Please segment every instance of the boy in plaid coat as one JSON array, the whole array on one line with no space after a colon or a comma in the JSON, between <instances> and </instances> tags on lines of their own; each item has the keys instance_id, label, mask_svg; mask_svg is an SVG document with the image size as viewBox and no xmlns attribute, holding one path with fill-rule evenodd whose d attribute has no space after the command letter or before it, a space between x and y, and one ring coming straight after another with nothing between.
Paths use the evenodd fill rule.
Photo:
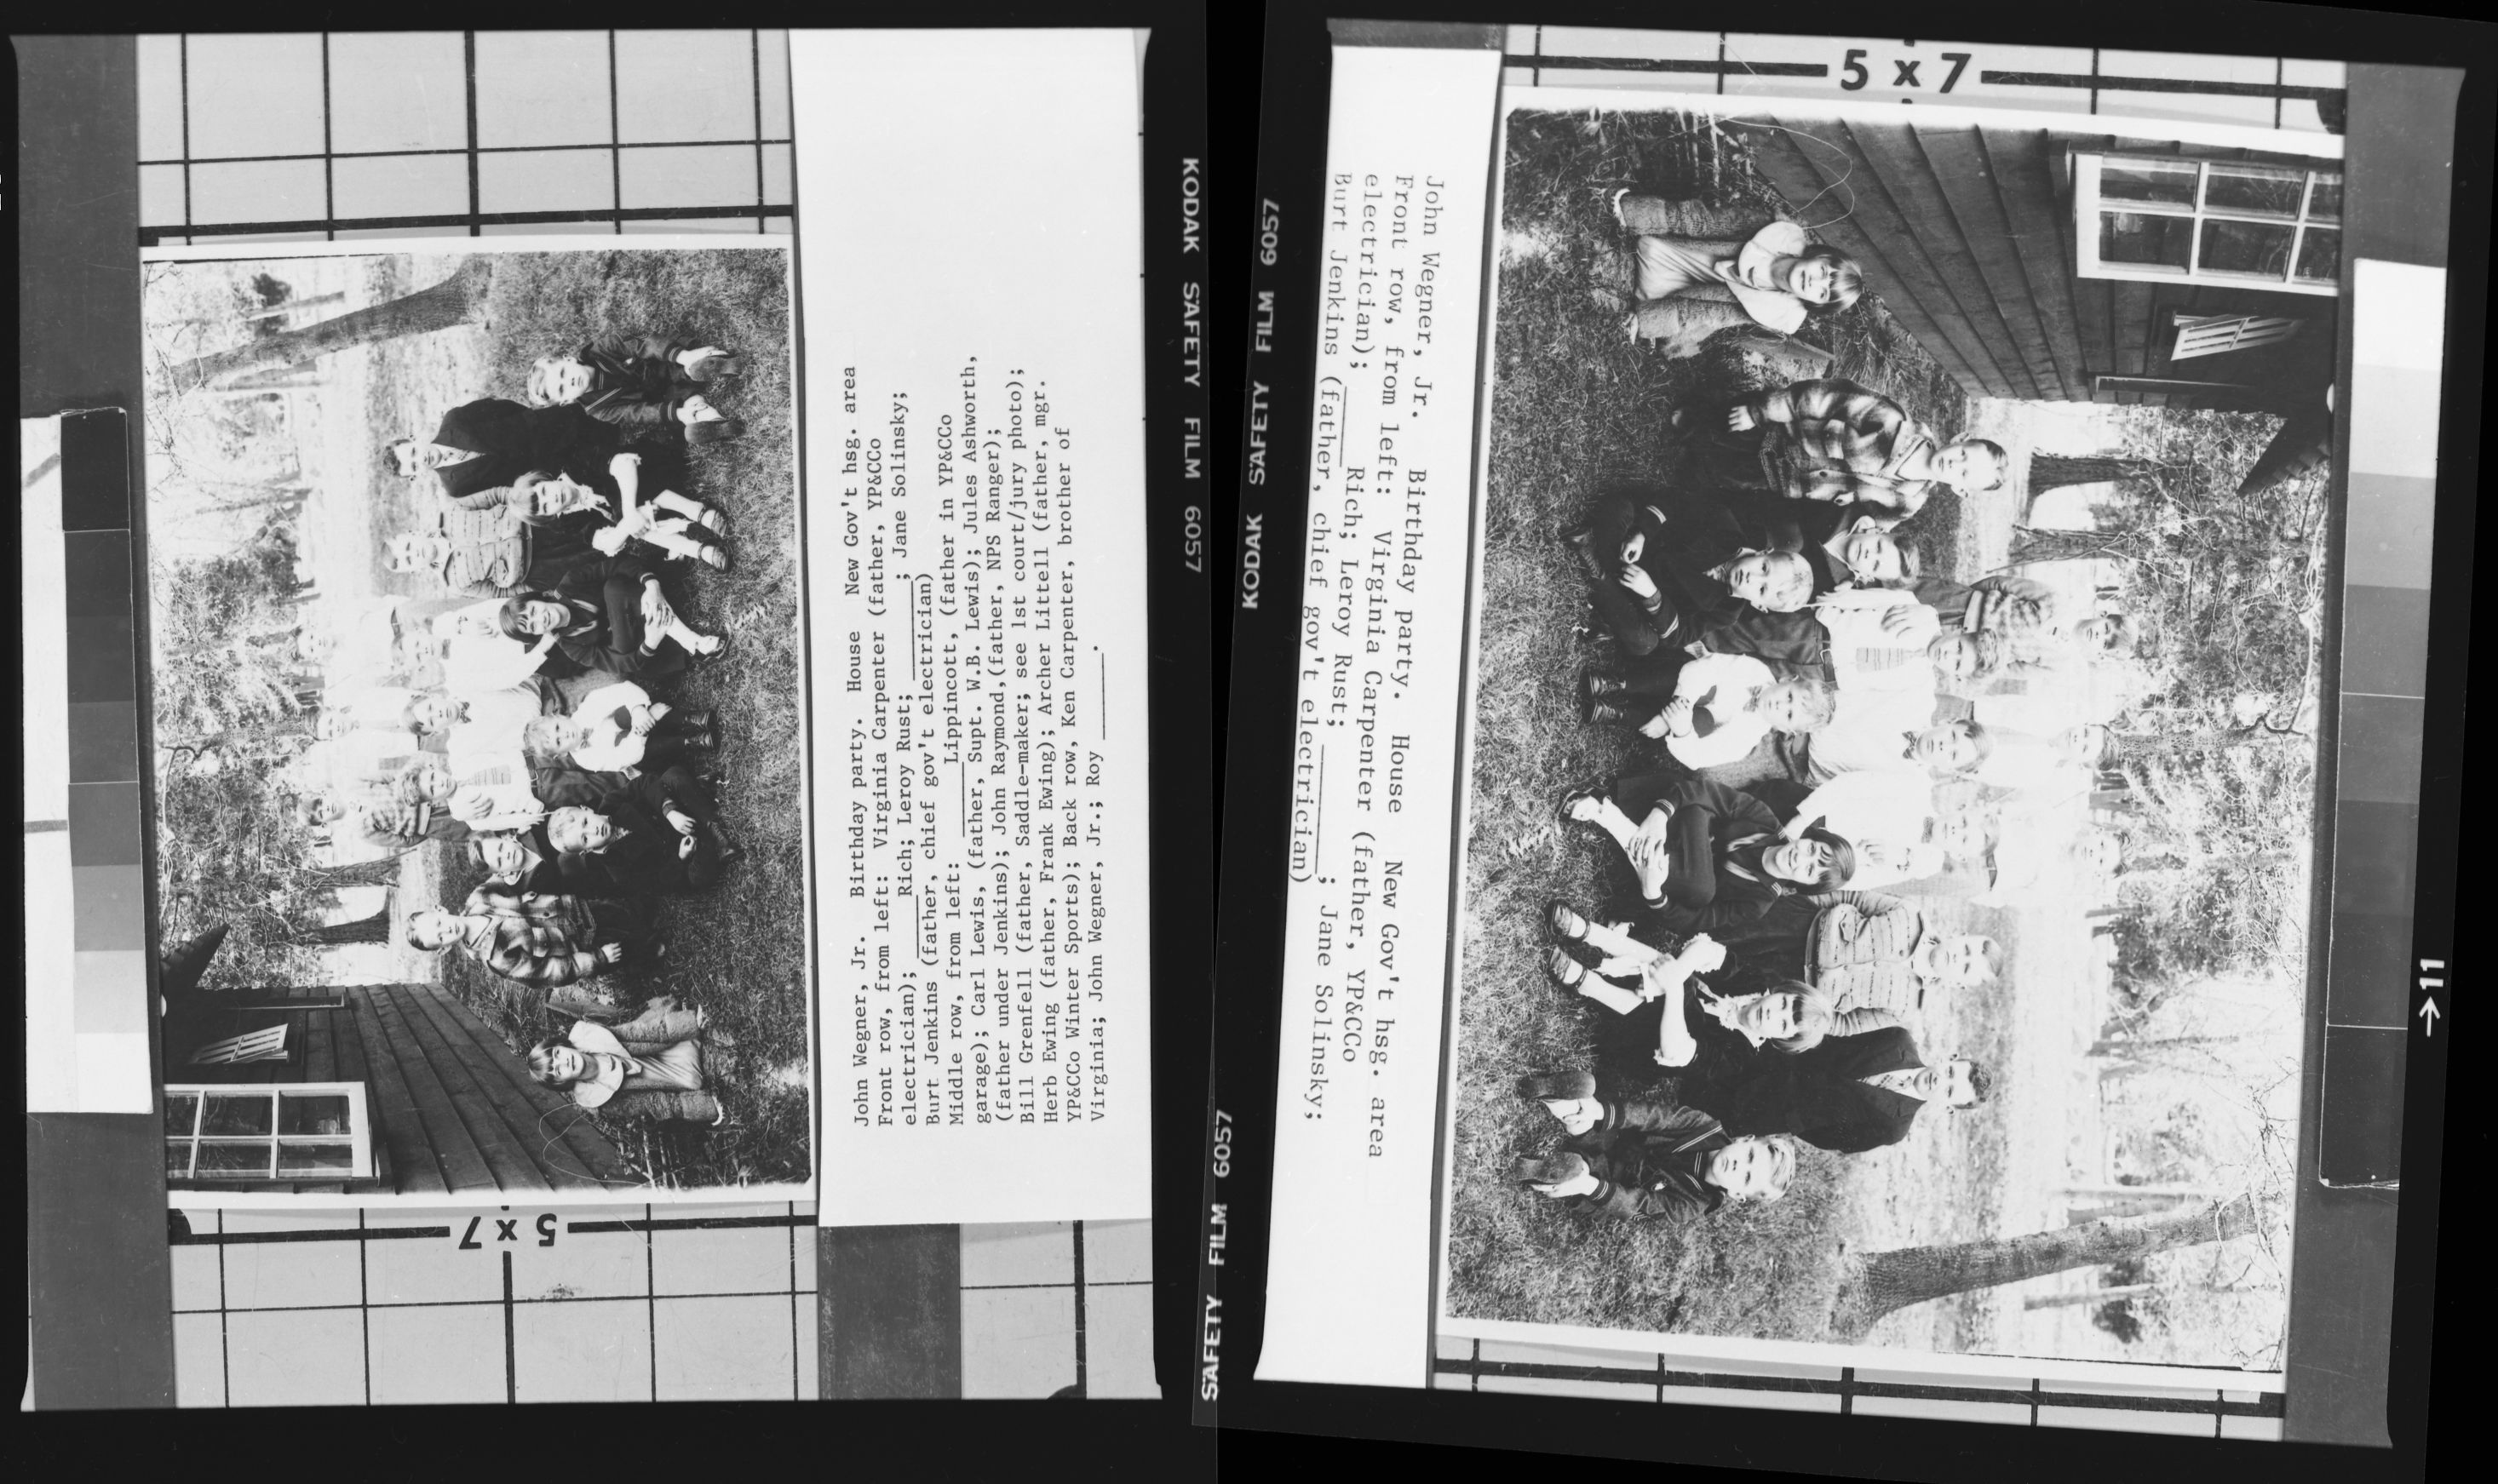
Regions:
<instances>
[{"instance_id":1,"label":"boy in plaid coat","mask_svg":"<svg viewBox=\"0 0 2498 1484\"><path fill-rule=\"evenodd\" d=\"M627 955L627 939L639 936L635 915L613 903L592 902L573 896L526 892L492 879L472 892L458 914L435 908L419 909L408 916L407 937L411 946L432 953L457 944L496 974L522 984L553 988L573 984L621 963Z\"/></svg>"},{"instance_id":2,"label":"boy in plaid coat","mask_svg":"<svg viewBox=\"0 0 2498 1484\"><path fill-rule=\"evenodd\" d=\"M1675 425L1700 438L1712 474L1733 486L1765 489L1791 498L1868 506L1893 523L1915 514L1938 487L1973 494L2001 488L2007 472L2005 452L1991 440L1972 438L1943 441L1916 423L1895 402L1844 378L1815 378L1753 395L1727 408L1721 428L1708 426L1712 420L1687 411L1676 412Z\"/></svg>"}]
</instances>

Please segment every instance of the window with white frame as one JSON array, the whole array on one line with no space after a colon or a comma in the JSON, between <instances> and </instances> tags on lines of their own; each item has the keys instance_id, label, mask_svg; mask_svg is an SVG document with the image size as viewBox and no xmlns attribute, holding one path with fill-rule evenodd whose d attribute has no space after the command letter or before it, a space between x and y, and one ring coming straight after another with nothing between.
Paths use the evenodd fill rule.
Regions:
<instances>
[{"instance_id":1,"label":"window with white frame","mask_svg":"<svg viewBox=\"0 0 2498 1484\"><path fill-rule=\"evenodd\" d=\"M2077 272L2084 277L2255 288L2325 296L2339 292L2342 177L2338 168L2282 166L2166 157L2076 152L2072 157L2076 219Z\"/></svg>"},{"instance_id":2,"label":"window with white frame","mask_svg":"<svg viewBox=\"0 0 2498 1484\"><path fill-rule=\"evenodd\" d=\"M372 1143L364 1083L303 1083L249 1086L167 1086L166 1090L166 1171L169 1180L329 1182L367 1178L373 1174Z\"/></svg>"}]
</instances>

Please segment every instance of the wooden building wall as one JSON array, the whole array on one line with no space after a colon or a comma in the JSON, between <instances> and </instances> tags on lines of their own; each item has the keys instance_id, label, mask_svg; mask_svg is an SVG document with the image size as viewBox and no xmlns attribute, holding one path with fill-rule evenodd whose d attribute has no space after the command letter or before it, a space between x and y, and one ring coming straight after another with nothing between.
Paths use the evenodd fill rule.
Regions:
<instances>
[{"instance_id":1,"label":"wooden building wall","mask_svg":"<svg viewBox=\"0 0 2498 1484\"><path fill-rule=\"evenodd\" d=\"M2288 412L2321 395L2332 376L2338 300L2330 296L2078 277L2068 151L2080 149L2314 166L2311 157L2206 148L2184 149L2175 142L2035 129L1757 115L1731 123L1750 143L1757 167L1819 238L1858 259L1883 303L1971 395L2052 400L2115 400L2094 395L2098 375L2253 384L2258 392L2231 403ZM2293 339L2272 346L2173 362L2174 313L2255 313L2308 320Z\"/></svg>"},{"instance_id":2,"label":"wooden building wall","mask_svg":"<svg viewBox=\"0 0 2498 1484\"><path fill-rule=\"evenodd\" d=\"M497 1034L438 985L400 985L260 991L251 1008L239 1008L208 994L168 1020L166 1079L170 1084L260 1085L316 1082L365 1083L377 1178L346 1184L188 1181L184 1187L334 1193L361 1190L437 1194L494 1191L538 1192L604 1188L614 1182L638 1184L616 1146L560 1092L538 1086ZM289 1059L192 1067L187 1058L198 1046L282 1022L288 1024ZM313 1008L342 998L340 1008Z\"/></svg>"}]
</instances>

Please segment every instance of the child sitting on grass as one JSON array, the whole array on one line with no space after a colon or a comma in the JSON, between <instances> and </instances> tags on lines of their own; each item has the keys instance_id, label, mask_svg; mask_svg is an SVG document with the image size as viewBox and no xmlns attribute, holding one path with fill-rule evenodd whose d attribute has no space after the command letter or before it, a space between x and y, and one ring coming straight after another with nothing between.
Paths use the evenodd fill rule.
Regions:
<instances>
[{"instance_id":1,"label":"child sitting on grass","mask_svg":"<svg viewBox=\"0 0 2498 1484\"><path fill-rule=\"evenodd\" d=\"M743 374L740 360L720 348L655 336L620 336L588 343L569 353L537 359L528 376L526 396L532 407L574 405L604 423L634 430L678 426L689 444L703 444L736 437L743 424L717 411L701 394L715 379Z\"/></svg>"},{"instance_id":2,"label":"child sitting on grass","mask_svg":"<svg viewBox=\"0 0 2498 1484\"><path fill-rule=\"evenodd\" d=\"M1760 800L1736 789L1661 773L1620 777L1607 787L1591 786L1571 791L1560 804L1562 819L1597 826L1621 848L1661 929L1675 932L1724 932L1762 918L1780 899L1807 888L1823 892L1846 886L1857 866L1850 841L1815 825L1792 836L1781 834L1777 817Z\"/></svg>"},{"instance_id":3,"label":"child sitting on grass","mask_svg":"<svg viewBox=\"0 0 2498 1484\"><path fill-rule=\"evenodd\" d=\"M524 727L521 743L532 767L562 766L592 773L621 773L634 769L661 770L691 760L692 751L717 747L714 713L708 710L688 713L653 699L641 685L622 679L590 693L570 716L547 715L534 718Z\"/></svg>"},{"instance_id":4,"label":"child sitting on grass","mask_svg":"<svg viewBox=\"0 0 2498 1484\"><path fill-rule=\"evenodd\" d=\"M1521 1078L1520 1094L1542 1103L1567 1133L1560 1152L1548 1159L1520 1159L1513 1164L1512 1178L1577 1211L1623 1219L1687 1221L1711 1216L1731 1203L1767 1203L1780 1198L1792 1184L1798 1155L1793 1141L1784 1137L1732 1138L1711 1115L1662 1099L1598 1099L1593 1077L1584 1072Z\"/></svg>"},{"instance_id":5,"label":"child sitting on grass","mask_svg":"<svg viewBox=\"0 0 2498 1484\"><path fill-rule=\"evenodd\" d=\"M539 533L560 533L609 558L623 554L636 542L655 550L659 557L700 562L724 573L733 563L722 543L728 521L719 510L664 488L646 500L640 496L646 462L641 455L627 452L612 457L604 480L592 476L577 479L560 472L534 470L518 475L511 484L480 490L453 502L473 510L502 505L516 511L521 521ZM662 470L656 478L662 484L675 476L673 470Z\"/></svg>"},{"instance_id":6,"label":"child sitting on grass","mask_svg":"<svg viewBox=\"0 0 2498 1484\"><path fill-rule=\"evenodd\" d=\"M1722 329L1753 323L1788 337L1803 328L1812 309L1852 305L1865 285L1860 265L1835 249L1813 244L1800 223L1775 220L1745 241L1707 241L1670 235L1679 222L1671 201L1623 189L1614 194L1613 214L1624 230L1633 234L1633 304L1623 323L1631 339L1658 341L1675 358L1694 354L1709 335Z\"/></svg>"},{"instance_id":7,"label":"child sitting on grass","mask_svg":"<svg viewBox=\"0 0 2498 1484\"><path fill-rule=\"evenodd\" d=\"M1642 736L1664 742L1674 759L1695 770L1746 757L1772 730L1793 735L1809 734L1832 719L1838 696L1831 684L1811 675L1781 679L1765 662L1750 655L1709 653L1686 660L1675 674L1672 695L1636 726ZM1583 683L1584 710L1589 721L1629 723L1637 716L1649 682L1607 679L1591 671Z\"/></svg>"},{"instance_id":8,"label":"child sitting on grass","mask_svg":"<svg viewBox=\"0 0 2498 1484\"><path fill-rule=\"evenodd\" d=\"M460 912L425 907L409 913L405 934L410 947L435 953L457 944L492 973L527 986L560 987L599 974L625 961L632 949L647 944L647 929L640 915L620 903L592 901L568 895L527 892L492 879L471 892Z\"/></svg>"},{"instance_id":9,"label":"child sitting on grass","mask_svg":"<svg viewBox=\"0 0 2498 1484\"><path fill-rule=\"evenodd\" d=\"M1678 951L1653 946L1631 935L1627 925L1596 923L1557 900L1547 907L1547 924L1556 945L1547 957L1547 973L1557 987L1613 1012L1599 1018L1596 1045L1598 1063L1634 1078L1671 1071L1684 1089L1735 1075L1763 1049L1800 1055L1830 1035L1856 1034L1897 1022L1876 1010L1841 1012L1834 999L1788 976L1753 994L1722 995L1694 976L1727 966L1727 949L1704 933L1681 940ZM1602 956L1592 968L1572 954L1573 944L1596 950Z\"/></svg>"},{"instance_id":10,"label":"child sitting on grass","mask_svg":"<svg viewBox=\"0 0 2498 1484\"><path fill-rule=\"evenodd\" d=\"M566 1093L575 1105L589 1110L603 1107L619 1094L646 1091L700 1091L705 1086L703 1051L706 1043L725 1051L736 1044L726 1033L712 1027L706 1011L679 1009L670 995L654 998L636 1019L610 1027L589 1019L576 1020L562 1031L547 1036L531 1047L526 1058L532 1081Z\"/></svg>"}]
</instances>

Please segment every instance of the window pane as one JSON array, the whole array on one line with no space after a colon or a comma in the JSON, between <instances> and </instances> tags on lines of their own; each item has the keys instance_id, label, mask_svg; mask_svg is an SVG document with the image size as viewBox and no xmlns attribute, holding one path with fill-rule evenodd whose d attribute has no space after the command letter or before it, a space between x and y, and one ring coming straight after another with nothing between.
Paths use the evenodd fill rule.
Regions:
<instances>
[{"instance_id":1,"label":"window pane","mask_svg":"<svg viewBox=\"0 0 2498 1484\"><path fill-rule=\"evenodd\" d=\"M352 1133L350 1099L346 1094L303 1094L288 1093L280 1095L278 1132L287 1135L336 1135Z\"/></svg>"},{"instance_id":2,"label":"window pane","mask_svg":"<svg viewBox=\"0 0 2498 1484\"><path fill-rule=\"evenodd\" d=\"M2316 178L2309 201L2309 220L2338 220L2341 214L2342 195L2342 179L2337 174L2320 174Z\"/></svg>"},{"instance_id":3,"label":"window pane","mask_svg":"<svg viewBox=\"0 0 2498 1484\"><path fill-rule=\"evenodd\" d=\"M272 1097L264 1092L255 1094L212 1094L208 1099L201 1130L204 1135L269 1135L272 1128Z\"/></svg>"},{"instance_id":4,"label":"window pane","mask_svg":"<svg viewBox=\"0 0 2498 1484\"><path fill-rule=\"evenodd\" d=\"M354 1145L345 1143L303 1143L289 1142L279 1145L279 1173L285 1175L351 1174L354 1166Z\"/></svg>"},{"instance_id":5,"label":"window pane","mask_svg":"<svg viewBox=\"0 0 2498 1484\"><path fill-rule=\"evenodd\" d=\"M2295 218L2305 187L2305 173L2262 171L2242 167L2215 166L2211 169L2206 185L2205 206L2216 211L2241 212Z\"/></svg>"},{"instance_id":6,"label":"window pane","mask_svg":"<svg viewBox=\"0 0 2498 1484\"><path fill-rule=\"evenodd\" d=\"M2311 227L2305 234L2299 248L2296 276L2303 280L2325 282L2339 281L2339 233L2335 230Z\"/></svg>"},{"instance_id":7,"label":"window pane","mask_svg":"<svg viewBox=\"0 0 2498 1484\"><path fill-rule=\"evenodd\" d=\"M2238 221L2207 221L2202 224L2199 268L2204 271L2258 274L2286 279L2293 230L2290 226Z\"/></svg>"},{"instance_id":8,"label":"window pane","mask_svg":"<svg viewBox=\"0 0 2498 1484\"><path fill-rule=\"evenodd\" d=\"M200 1099L197 1094L183 1093L167 1094L165 1106L165 1130L168 1135L188 1135L193 1132Z\"/></svg>"},{"instance_id":9,"label":"window pane","mask_svg":"<svg viewBox=\"0 0 2498 1484\"><path fill-rule=\"evenodd\" d=\"M196 1174L202 1178L261 1178L271 1175L273 1145L264 1141L245 1142L202 1142Z\"/></svg>"},{"instance_id":10,"label":"window pane","mask_svg":"<svg viewBox=\"0 0 2498 1484\"><path fill-rule=\"evenodd\" d=\"M188 1140L169 1140L166 1144L166 1173L169 1178L187 1178L190 1173L191 1152L194 1147Z\"/></svg>"},{"instance_id":11,"label":"window pane","mask_svg":"<svg viewBox=\"0 0 2498 1484\"><path fill-rule=\"evenodd\" d=\"M2122 212L2102 212L2098 258L2104 264L2167 268L2183 273L2188 266L2194 222L2191 217L2176 217Z\"/></svg>"},{"instance_id":12,"label":"window pane","mask_svg":"<svg viewBox=\"0 0 2498 1484\"><path fill-rule=\"evenodd\" d=\"M2173 164L2108 158L2101 161L2099 193L2102 200L2117 202L2162 203L2192 206L2198 175L2198 168L2191 164Z\"/></svg>"}]
</instances>

